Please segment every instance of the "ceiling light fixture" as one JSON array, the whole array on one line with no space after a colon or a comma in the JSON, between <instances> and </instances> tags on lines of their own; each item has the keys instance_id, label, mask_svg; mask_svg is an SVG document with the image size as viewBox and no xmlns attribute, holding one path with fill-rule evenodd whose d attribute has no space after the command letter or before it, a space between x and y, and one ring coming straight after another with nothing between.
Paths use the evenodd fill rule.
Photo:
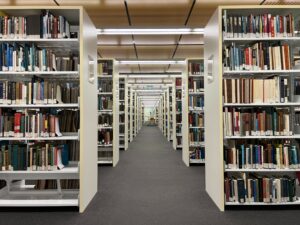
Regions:
<instances>
[{"instance_id":1,"label":"ceiling light fixture","mask_svg":"<svg viewBox=\"0 0 300 225\"><path fill-rule=\"evenodd\" d=\"M97 29L97 34L100 35L183 35L196 34L194 35L204 34L204 28L167 28L163 29L159 28L161 29Z\"/></svg>"},{"instance_id":2,"label":"ceiling light fixture","mask_svg":"<svg viewBox=\"0 0 300 225\"><path fill-rule=\"evenodd\" d=\"M179 64L186 64L186 61L182 60L121 60L116 62L122 65L134 65L138 64L149 65L158 65Z\"/></svg>"}]
</instances>

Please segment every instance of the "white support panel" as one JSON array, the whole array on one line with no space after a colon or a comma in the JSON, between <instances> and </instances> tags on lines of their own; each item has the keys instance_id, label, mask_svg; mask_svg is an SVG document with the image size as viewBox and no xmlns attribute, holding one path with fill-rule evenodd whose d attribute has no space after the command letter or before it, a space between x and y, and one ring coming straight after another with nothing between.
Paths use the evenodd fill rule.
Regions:
<instances>
[{"instance_id":1,"label":"white support panel","mask_svg":"<svg viewBox=\"0 0 300 225\"><path fill-rule=\"evenodd\" d=\"M83 212L98 190L97 184L98 186L97 150L97 125L98 121L97 106L97 52L97 40L96 29L86 12L82 9L81 21L82 25L81 29L82 31L82 37L80 37L80 60L80 83L80 167L80 192L79 194L80 212Z\"/></svg>"},{"instance_id":2,"label":"white support panel","mask_svg":"<svg viewBox=\"0 0 300 225\"><path fill-rule=\"evenodd\" d=\"M223 110L222 105L222 61L220 52L221 50L222 36L221 27L218 25L222 18L220 9L218 8L213 14L205 28L204 38L205 46L204 56L205 70L204 87L205 85L205 99L209 99L205 103L205 145L206 149L205 160L205 189L211 198L221 211L224 211L224 188L223 143L223 129L222 114Z\"/></svg>"},{"instance_id":3,"label":"white support panel","mask_svg":"<svg viewBox=\"0 0 300 225\"><path fill-rule=\"evenodd\" d=\"M190 155L189 148L189 117L188 119L189 113L189 99L188 74L188 67L187 65L188 63L186 59L186 65L182 74L182 124L181 128L182 134L182 159L186 166L189 166L189 161L190 163L189 156Z\"/></svg>"},{"instance_id":4,"label":"white support panel","mask_svg":"<svg viewBox=\"0 0 300 225\"><path fill-rule=\"evenodd\" d=\"M115 60L113 60L113 166L115 167L119 161L119 74L118 67L116 64Z\"/></svg>"}]
</instances>

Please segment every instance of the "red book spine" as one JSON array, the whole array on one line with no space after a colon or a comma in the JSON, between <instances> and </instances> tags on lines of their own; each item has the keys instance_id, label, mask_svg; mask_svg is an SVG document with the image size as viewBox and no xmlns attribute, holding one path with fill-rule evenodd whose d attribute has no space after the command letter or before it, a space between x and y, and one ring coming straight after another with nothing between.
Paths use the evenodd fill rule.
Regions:
<instances>
[{"instance_id":1,"label":"red book spine","mask_svg":"<svg viewBox=\"0 0 300 225\"><path fill-rule=\"evenodd\" d=\"M283 18L281 15L279 18L279 26L280 34L283 34L284 32L283 19Z\"/></svg>"},{"instance_id":2,"label":"red book spine","mask_svg":"<svg viewBox=\"0 0 300 225\"><path fill-rule=\"evenodd\" d=\"M271 22L270 26L272 27L270 27L271 33L271 37L275 37L274 23L274 18L272 15L271 19L270 23Z\"/></svg>"}]
</instances>

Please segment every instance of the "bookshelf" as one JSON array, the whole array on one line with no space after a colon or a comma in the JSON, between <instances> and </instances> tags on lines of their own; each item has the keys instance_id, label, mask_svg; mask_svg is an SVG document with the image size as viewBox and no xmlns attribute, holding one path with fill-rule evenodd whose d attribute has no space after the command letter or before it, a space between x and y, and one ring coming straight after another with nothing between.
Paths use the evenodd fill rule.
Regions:
<instances>
[{"instance_id":1,"label":"bookshelf","mask_svg":"<svg viewBox=\"0 0 300 225\"><path fill-rule=\"evenodd\" d=\"M176 77L175 80L174 84L175 88L175 98L174 102L175 106L174 111L175 117L174 115L175 120L174 127L176 129L176 133L174 129L174 134L173 146L175 150L182 149L182 78L180 77Z\"/></svg>"},{"instance_id":2,"label":"bookshelf","mask_svg":"<svg viewBox=\"0 0 300 225\"><path fill-rule=\"evenodd\" d=\"M138 92L134 91L134 103L133 107L134 113L134 136L135 138L138 132L138 102L137 93Z\"/></svg>"},{"instance_id":3,"label":"bookshelf","mask_svg":"<svg viewBox=\"0 0 300 225\"><path fill-rule=\"evenodd\" d=\"M127 89L125 88L126 82L124 77L119 77L119 149L121 150L125 150L126 148L125 144L126 142L128 143L126 136L127 136L126 127L126 125L125 125L127 121L126 117L127 117L127 106L125 98L125 94Z\"/></svg>"},{"instance_id":4,"label":"bookshelf","mask_svg":"<svg viewBox=\"0 0 300 225\"><path fill-rule=\"evenodd\" d=\"M204 35L205 47L204 57L205 65L205 98L210 100L205 102L205 138L206 156L205 160L206 172L206 191L222 212L227 206L248 206L299 205L300 201L296 191L297 181L296 172L299 168L298 159L299 151L298 106L299 102L298 83L299 64L298 59L299 51L297 31L300 6L296 5L290 6L279 5L275 6L222 6L217 9L206 26ZM264 21L255 34L246 26L245 19L249 17L249 21ZM243 21L235 26L231 26L231 21ZM228 192L231 187L232 193ZM255 190L252 185L257 186ZM241 66L240 62L245 62ZM250 55L251 50L254 54ZM249 128L248 123L252 124Z\"/></svg>"},{"instance_id":5,"label":"bookshelf","mask_svg":"<svg viewBox=\"0 0 300 225\"><path fill-rule=\"evenodd\" d=\"M173 130L174 132L173 123L173 117L174 119L173 110L174 110L173 103L173 92L174 90L173 85L169 85L168 87L169 91L169 97L168 95L169 101L169 105L168 103L169 109L169 128L168 139L169 141L173 141Z\"/></svg>"},{"instance_id":6,"label":"bookshelf","mask_svg":"<svg viewBox=\"0 0 300 225\"><path fill-rule=\"evenodd\" d=\"M188 166L192 164L204 164L205 160L204 133L204 66L203 59L187 59L186 62L186 67L183 74L182 79L182 138L183 148L182 155L184 163Z\"/></svg>"},{"instance_id":7,"label":"bookshelf","mask_svg":"<svg viewBox=\"0 0 300 225\"><path fill-rule=\"evenodd\" d=\"M173 80L171 85L172 89L172 100L173 98L172 105L172 123L173 127L172 138L172 145L174 150L176 150L177 139L176 132L177 128L176 119L177 110L176 105L177 104L176 97L176 78L172 78Z\"/></svg>"},{"instance_id":8,"label":"bookshelf","mask_svg":"<svg viewBox=\"0 0 300 225\"><path fill-rule=\"evenodd\" d=\"M134 93L132 87L133 86L129 86L130 91L129 96L130 96L129 101L129 108L130 106L129 110L130 110L129 115L129 119L130 127L129 125L130 129L129 128L130 136L130 142L132 142L134 137Z\"/></svg>"},{"instance_id":9,"label":"bookshelf","mask_svg":"<svg viewBox=\"0 0 300 225\"><path fill-rule=\"evenodd\" d=\"M1 95L1 115L6 129L1 134L1 154L8 157L1 162L0 180L5 181L1 183L0 207L59 207L76 206L82 213L97 192L97 182L96 143L97 137L95 132L86 132L92 130L97 130L97 113L96 100L97 85L96 81L97 54L96 50L97 40L95 27L82 7L22 6L23 7L2 6L0 11L10 17L18 15L18 20L27 20L26 25L32 27L32 18L40 18L42 13L46 22L47 18L55 20L54 28L58 21L71 29L72 33L63 29L50 32L37 21L33 21L36 29L28 31L26 35L23 29L13 34L3 34L0 44L6 50L16 52L16 59L12 56L9 63L3 63L0 74L2 78L0 86L5 95ZM48 62L29 60L28 49L34 56L39 56ZM9 118L14 118L13 127L6 126ZM58 156L58 161L54 161L54 155ZM67 122L66 117L74 121ZM43 31L42 38L39 31Z\"/></svg>"},{"instance_id":10,"label":"bookshelf","mask_svg":"<svg viewBox=\"0 0 300 225\"><path fill-rule=\"evenodd\" d=\"M168 108L167 110L168 104L167 105L168 99L168 95L167 90L164 90L163 97L163 133L165 137L167 137L168 131L168 112L167 114Z\"/></svg>"},{"instance_id":11,"label":"bookshelf","mask_svg":"<svg viewBox=\"0 0 300 225\"><path fill-rule=\"evenodd\" d=\"M98 59L98 123L98 165L109 164L115 167L119 160L119 125L120 115L119 111L120 107L119 96L120 96L119 81L119 76L116 65L115 60L111 59L104 59L100 58L102 59Z\"/></svg>"},{"instance_id":12,"label":"bookshelf","mask_svg":"<svg viewBox=\"0 0 300 225\"><path fill-rule=\"evenodd\" d=\"M124 97L125 103L125 120L124 135L125 139L124 140L125 150L129 149L128 148L128 146L130 139L130 134L129 130L130 126L130 101L129 96L130 98L130 92L129 94L130 88L128 86L128 79L126 78L124 78L125 90L125 99Z\"/></svg>"},{"instance_id":13,"label":"bookshelf","mask_svg":"<svg viewBox=\"0 0 300 225\"><path fill-rule=\"evenodd\" d=\"M142 108L142 112L141 115L142 113L141 122L142 120L141 126L143 126L145 122L145 108L143 104Z\"/></svg>"}]
</instances>

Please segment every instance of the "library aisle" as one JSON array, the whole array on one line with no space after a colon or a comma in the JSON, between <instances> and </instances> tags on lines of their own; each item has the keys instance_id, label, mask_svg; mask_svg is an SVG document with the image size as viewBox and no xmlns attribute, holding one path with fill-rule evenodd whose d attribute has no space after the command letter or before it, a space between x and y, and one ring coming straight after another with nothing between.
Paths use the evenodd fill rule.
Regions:
<instances>
[{"instance_id":1,"label":"library aisle","mask_svg":"<svg viewBox=\"0 0 300 225\"><path fill-rule=\"evenodd\" d=\"M121 151L120 161L117 167L99 167L99 175L98 192L83 214L78 214L77 209L63 208L20 208L20 210L11 210L7 208L0 208L0 224L21 224L15 217L22 218L22 224L41 225L39 224L64 225L77 225L81 224L90 225L100 224L107 225L200 225L236 224L254 225L298 224L299 209L294 207L287 210L273 210L274 206L269 211L267 207L262 209L247 208L228 210L224 213L220 211L209 198L205 191L204 178L204 166L198 166L186 167L181 158L181 151L174 151L171 145L157 127L144 126L129 147L129 151Z\"/></svg>"}]
</instances>

